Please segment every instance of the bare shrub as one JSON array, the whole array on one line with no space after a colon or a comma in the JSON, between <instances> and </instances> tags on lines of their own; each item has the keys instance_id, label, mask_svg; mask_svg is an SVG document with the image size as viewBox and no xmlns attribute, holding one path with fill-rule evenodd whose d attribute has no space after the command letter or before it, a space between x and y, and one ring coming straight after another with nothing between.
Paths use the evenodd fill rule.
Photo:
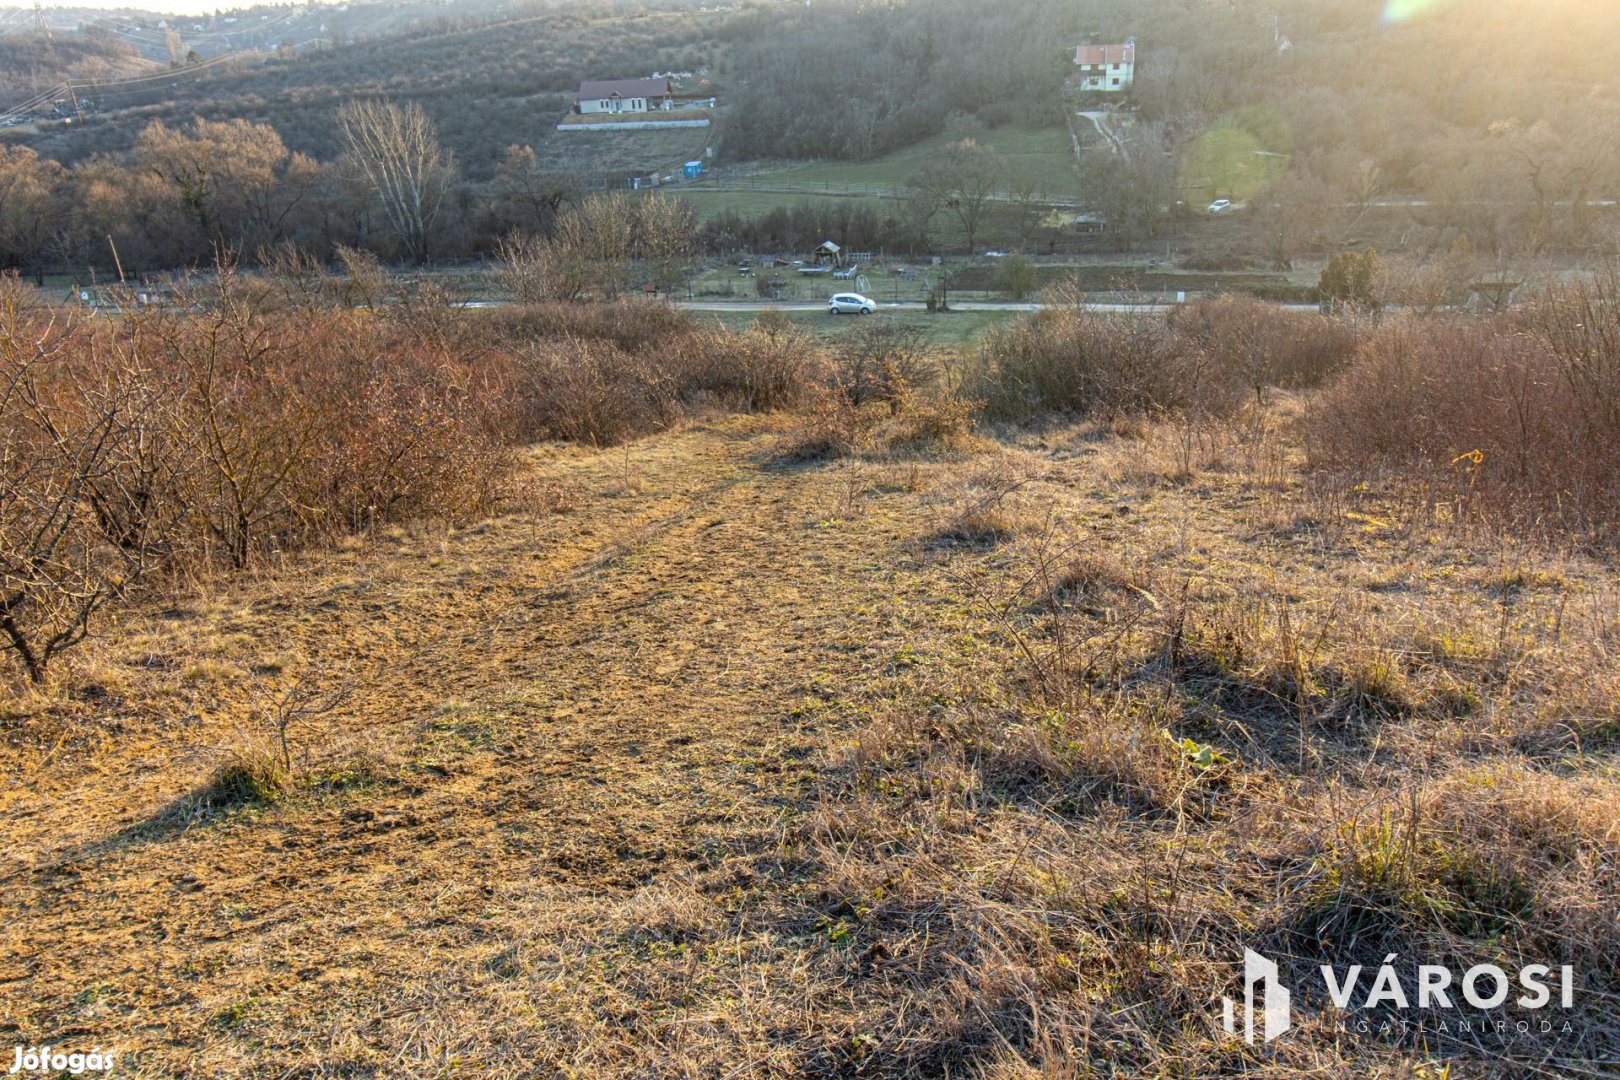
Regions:
<instances>
[{"instance_id":1,"label":"bare shrub","mask_svg":"<svg viewBox=\"0 0 1620 1080\"><path fill-rule=\"evenodd\" d=\"M715 327L692 335L682 342L681 352L690 382L689 393L693 390L712 395L726 405L748 411L768 411L802 404L809 389L822 375L821 352L810 333L778 313L767 312L739 334Z\"/></svg>"},{"instance_id":2,"label":"bare shrub","mask_svg":"<svg viewBox=\"0 0 1620 1080\"><path fill-rule=\"evenodd\" d=\"M504 289L514 302L521 305L536 304L553 298L556 289L557 267L546 239L536 235L515 233L501 240L496 252L498 263L494 276L497 284Z\"/></svg>"},{"instance_id":3,"label":"bare shrub","mask_svg":"<svg viewBox=\"0 0 1620 1080\"><path fill-rule=\"evenodd\" d=\"M262 274L281 303L296 310L314 311L332 307L339 303L337 284L321 262L290 242L259 250L258 259Z\"/></svg>"},{"instance_id":4,"label":"bare shrub","mask_svg":"<svg viewBox=\"0 0 1620 1080\"><path fill-rule=\"evenodd\" d=\"M1290 310L1252 297L1232 296L1180 306L1169 315L1169 326L1209 354L1219 372L1251 389L1259 401L1267 387L1304 388L1318 386L1347 363L1356 346L1364 320L1353 316L1328 316L1310 312Z\"/></svg>"},{"instance_id":5,"label":"bare shrub","mask_svg":"<svg viewBox=\"0 0 1620 1080\"><path fill-rule=\"evenodd\" d=\"M467 337L494 344L523 345L542 339L573 339L606 341L629 353L665 348L697 332L697 324L691 313L668 303L637 300L623 300L612 303L586 304L543 302L467 314L461 324Z\"/></svg>"},{"instance_id":6,"label":"bare shrub","mask_svg":"<svg viewBox=\"0 0 1620 1080\"><path fill-rule=\"evenodd\" d=\"M518 302L571 301L590 297L611 302L630 290L639 277L649 291L669 294L686 278L688 260L697 245L693 212L688 202L655 194L634 198L623 192L590 196L559 215L550 237L513 234L500 244L497 278Z\"/></svg>"},{"instance_id":7,"label":"bare shrub","mask_svg":"<svg viewBox=\"0 0 1620 1080\"><path fill-rule=\"evenodd\" d=\"M825 384L813 386L805 399L800 425L784 439L778 455L788 460L814 460L843 458L871 454L959 454L981 448L973 433L976 404L952 396L907 393L892 403L871 402L856 405L838 386Z\"/></svg>"},{"instance_id":8,"label":"bare shrub","mask_svg":"<svg viewBox=\"0 0 1620 1080\"><path fill-rule=\"evenodd\" d=\"M1620 323L1616 322L1620 292L1602 282L1553 294L1520 318L1491 320L1408 320L1382 329L1362 343L1350 368L1306 411L1305 426L1309 462L1319 480L1341 487L1374 480L1430 516L1454 523L1474 522L1577 534L1594 543L1611 543L1620 524Z\"/></svg>"},{"instance_id":9,"label":"bare shrub","mask_svg":"<svg viewBox=\"0 0 1620 1080\"><path fill-rule=\"evenodd\" d=\"M875 428L882 415L874 410L854 405L843 395L823 385L810 394L803 410L803 417L796 429L783 438L778 456L787 461L808 461L849 457L863 452L871 447Z\"/></svg>"},{"instance_id":10,"label":"bare shrub","mask_svg":"<svg viewBox=\"0 0 1620 1080\"><path fill-rule=\"evenodd\" d=\"M102 365L82 351L86 340L74 330L23 317L13 309L0 312L0 569L0 647L14 654L30 681L41 682L54 657L86 638L93 615L137 586L163 553L175 524L172 495L181 465L161 433L167 401L160 382L138 359Z\"/></svg>"},{"instance_id":11,"label":"bare shrub","mask_svg":"<svg viewBox=\"0 0 1620 1080\"><path fill-rule=\"evenodd\" d=\"M237 289L222 282L202 310L161 312L133 309L60 338L62 385L73 392L72 407L84 411L100 397L118 393L119 422L129 429L128 446L76 489L87 510L114 544L132 545L155 529L163 534L161 553L169 562L220 557L228 567L244 568L258 550L285 549L403 516L471 514L487 503L505 468L500 448L510 424L508 396L431 334L402 321L383 325L371 313L333 310L278 313L263 310L264 293ZM25 410L7 407L11 422L26 420Z\"/></svg>"},{"instance_id":12,"label":"bare shrub","mask_svg":"<svg viewBox=\"0 0 1620 1080\"><path fill-rule=\"evenodd\" d=\"M1044 413L1107 417L1187 411L1225 410L1233 397L1228 381L1216 378L1205 352L1171 331L1161 317L1096 314L1078 306L1051 306L1009 327L994 330L981 352L979 367L967 375L964 388L966 395L984 401L987 414L996 419L1019 421Z\"/></svg>"},{"instance_id":13,"label":"bare shrub","mask_svg":"<svg viewBox=\"0 0 1620 1080\"><path fill-rule=\"evenodd\" d=\"M471 340L491 341L505 347L517 371L526 410L524 438L561 437L609 444L669 426L684 407L711 403L746 411L769 411L801 403L821 372L821 351L808 333L787 319L764 315L742 333L698 324L690 313L660 301L626 300L611 304L534 304L463 321L463 333ZM567 416L569 410L551 394L560 393L592 414Z\"/></svg>"},{"instance_id":14,"label":"bare shrub","mask_svg":"<svg viewBox=\"0 0 1620 1080\"><path fill-rule=\"evenodd\" d=\"M307 368L299 373L307 394L323 405L312 459L296 476L300 501L321 507L318 524L327 533L357 531L382 522L421 517L463 518L478 515L490 504L509 466L503 447L509 405L500 390L484 381L481 373L429 349L398 346L331 354L338 341L328 340L321 351L306 355ZM348 403L337 416L324 403Z\"/></svg>"},{"instance_id":15,"label":"bare shrub","mask_svg":"<svg viewBox=\"0 0 1620 1080\"><path fill-rule=\"evenodd\" d=\"M678 389L659 369L640 357L606 341L569 339L553 342L540 342L516 351L517 390L525 406L525 423L534 436L610 445L664 427L678 418Z\"/></svg>"},{"instance_id":16,"label":"bare shrub","mask_svg":"<svg viewBox=\"0 0 1620 1080\"><path fill-rule=\"evenodd\" d=\"M938 379L938 367L924 329L884 320L866 322L852 334L842 339L832 353L831 376L835 386L857 406L869 401L882 401L897 409L900 400L909 390L930 388Z\"/></svg>"},{"instance_id":17,"label":"bare shrub","mask_svg":"<svg viewBox=\"0 0 1620 1080\"><path fill-rule=\"evenodd\" d=\"M375 254L367 250L338 245L336 253L344 271L344 276L334 284L342 304L348 307L378 307L386 297L390 283L388 273L381 265Z\"/></svg>"}]
</instances>

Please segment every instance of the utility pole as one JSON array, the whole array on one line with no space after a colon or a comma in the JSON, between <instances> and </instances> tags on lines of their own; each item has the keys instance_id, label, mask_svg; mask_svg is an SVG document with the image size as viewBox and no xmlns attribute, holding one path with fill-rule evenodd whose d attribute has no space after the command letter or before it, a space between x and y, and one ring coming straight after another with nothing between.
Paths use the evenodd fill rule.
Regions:
<instances>
[{"instance_id":1,"label":"utility pole","mask_svg":"<svg viewBox=\"0 0 1620 1080\"><path fill-rule=\"evenodd\" d=\"M111 249L117 271L119 275L120 284L125 284L126 282L124 271L119 254L112 236L109 233L107 240Z\"/></svg>"}]
</instances>

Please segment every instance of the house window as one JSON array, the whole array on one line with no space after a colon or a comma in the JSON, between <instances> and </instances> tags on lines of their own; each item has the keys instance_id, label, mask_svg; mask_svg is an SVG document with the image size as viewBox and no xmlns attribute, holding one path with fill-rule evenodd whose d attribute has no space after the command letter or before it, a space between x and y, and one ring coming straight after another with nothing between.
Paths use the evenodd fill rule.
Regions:
<instances>
[{"instance_id":1,"label":"house window","mask_svg":"<svg viewBox=\"0 0 1620 1080\"><path fill-rule=\"evenodd\" d=\"M1120 79L1116 77L1116 78L1112 79L1112 85L1117 88L1120 84Z\"/></svg>"}]
</instances>

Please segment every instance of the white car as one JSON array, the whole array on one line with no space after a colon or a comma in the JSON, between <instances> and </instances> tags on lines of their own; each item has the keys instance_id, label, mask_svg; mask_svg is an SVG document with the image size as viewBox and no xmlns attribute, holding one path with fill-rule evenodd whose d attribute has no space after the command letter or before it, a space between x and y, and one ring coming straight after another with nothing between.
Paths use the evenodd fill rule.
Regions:
<instances>
[{"instance_id":1,"label":"white car","mask_svg":"<svg viewBox=\"0 0 1620 1080\"><path fill-rule=\"evenodd\" d=\"M849 314L860 314L865 315L874 313L877 306L874 301L858 293L838 293L829 298L829 311L830 315Z\"/></svg>"},{"instance_id":2,"label":"white car","mask_svg":"<svg viewBox=\"0 0 1620 1080\"><path fill-rule=\"evenodd\" d=\"M1232 204L1231 200L1222 198L1216 200L1209 205L1208 212L1212 214L1220 214L1226 212L1232 208Z\"/></svg>"}]
</instances>

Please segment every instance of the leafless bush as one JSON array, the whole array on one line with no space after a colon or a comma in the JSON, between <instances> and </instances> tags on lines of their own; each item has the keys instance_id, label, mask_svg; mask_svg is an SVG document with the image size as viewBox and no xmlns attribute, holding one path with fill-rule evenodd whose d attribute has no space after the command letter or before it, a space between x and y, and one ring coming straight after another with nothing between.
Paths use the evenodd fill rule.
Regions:
<instances>
[{"instance_id":1,"label":"leafless bush","mask_svg":"<svg viewBox=\"0 0 1620 1080\"><path fill-rule=\"evenodd\" d=\"M650 291L669 293L685 278L688 260L697 243L692 209L685 201L654 194L637 199L622 192L588 197L559 216L550 237L514 234L503 241L499 249L500 267L496 276L517 302L572 301L590 297L611 302L630 290L639 278Z\"/></svg>"},{"instance_id":2,"label":"leafless bush","mask_svg":"<svg viewBox=\"0 0 1620 1080\"><path fill-rule=\"evenodd\" d=\"M1362 322L1352 317L1327 316L1311 312L1289 310L1256 298L1235 296L1189 304L1174 310L1168 319L1171 328L1208 353L1219 372L1252 390L1258 400L1269 386L1299 388L1320 386L1330 375L1349 361L1359 337Z\"/></svg>"},{"instance_id":3,"label":"leafless bush","mask_svg":"<svg viewBox=\"0 0 1620 1080\"><path fill-rule=\"evenodd\" d=\"M1340 485L1372 482L1448 522L1472 521L1573 533L1599 543L1613 542L1620 520L1620 299L1612 279L1556 292L1519 317L1490 320L1409 320L1382 329L1363 343L1346 373L1308 409L1305 426L1310 464L1320 481Z\"/></svg>"},{"instance_id":4,"label":"leafless bush","mask_svg":"<svg viewBox=\"0 0 1620 1080\"><path fill-rule=\"evenodd\" d=\"M695 333L698 327L691 313L667 303L626 300L613 303L587 304L548 302L528 304L472 314L461 322L465 333L471 338L503 345L525 345L541 339L605 340L630 353L665 347Z\"/></svg>"},{"instance_id":5,"label":"leafless bush","mask_svg":"<svg viewBox=\"0 0 1620 1080\"><path fill-rule=\"evenodd\" d=\"M927 389L937 380L938 369L923 328L885 321L868 322L843 340L833 352L831 375L835 386L857 406L876 399L897 406L901 397L910 389Z\"/></svg>"},{"instance_id":6,"label":"leafless bush","mask_svg":"<svg viewBox=\"0 0 1620 1080\"><path fill-rule=\"evenodd\" d=\"M41 682L52 659L85 638L94 614L138 585L165 550L175 524L172 497L182 466L163 433L168 405L161 383L137 358L106 364L84 361L85 339L73 329L21 316L13 309L0 312L0 570L0 647L14 654L30 681Z\"/></svg>"},{"instance_id":7,"label":"leafless bush","mask_svg":"<svg viewBox=\"0 0 1620 1080\"><path fill-rule=\"evenodd\" d=\"M378 307L386 297L389 286L389 275L372 252L340 245L335 250L344 270L344 277L335 283L342 305L350 307Z\"/></svg>"},{"instance_id":8,"label":"leafless bush","mask_svg":"<svg viewBox=\"0 0 1620 1080\"><path fill-rule=\"evenodd\" d=\"M685 340L681 350L690 380L689 390L704 393L729 406L749 411L767 411L800 404L821 376L821 352L811 335L789 320L769 311L740 334L714 327L695 334Z\"/></svg>"},{"instance_id":9,"label":"leafless bush","mask_svg":"<svg viewBox=\"0 0 1620 1080\"><path fill-rule=\"evenodd\" d=\"M1044 412L1105 417L1185 411L1225 411L1234 399L1230 380L1219 378L1204 350L1190 346L1187 339L1172 332L1160 316L1103 315L1075 305L1049 307L1018 323L994 332L982 350L978 369L968 374L964 389L968 396L983 400L991 418L1018 421Z\"/></svg>"},{"instance_id":10,"label":"leafless bush","mask_svg":"<svg viewBox=\"0 0 1620 1080\"><path fill-rule=\"evenodd\" d=\"M543 236L515 233L502 240L497 250L496 282L519 305L537 304L554 298L557 287L557 267L549 245Z\"/></svg>"},{"instance_id":11,"label":"leafless bush","mask_svg":"<svg viewBox=\"0 0 1620 1080\"><path fill-rule=\"evenodd\" d=\"M607 341L567 340L536 343L516 351L517 389L525 406L525 422L534 437L572 440L607 446L666 426L677 418L678 384L652 363Z\"/></svg>"},{"instance_id":12,"label":"leafless bush","mask_svg":"<svg viewBox=\"0 0 1620 1080\"><path fill-rule=\"evenodd\" d=\"M340 303L339 288L322 263L292 243L288 242L258 252L258 262L263 276L281 304L296 310L318 311Z\"/></svg>"}]
</instances>

